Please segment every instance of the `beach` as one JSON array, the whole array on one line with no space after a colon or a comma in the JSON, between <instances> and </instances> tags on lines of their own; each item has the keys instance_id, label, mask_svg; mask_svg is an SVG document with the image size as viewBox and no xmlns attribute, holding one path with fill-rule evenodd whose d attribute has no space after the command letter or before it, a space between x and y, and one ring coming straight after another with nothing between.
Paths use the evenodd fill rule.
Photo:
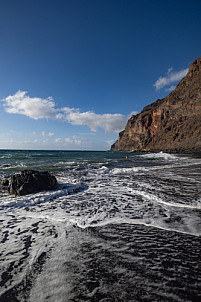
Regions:
<instances>
[{"instance_id":1,"label":"beach","mask_svg":"<svg viewBox=\"0 0 201 302\"><path fill-rule=\"evenodd\" d=\"M2 189L0 195L1 227L0 248L0 301L19 302L52 301L143 301L201 301L201 272L200 268L201 234L201 158L189 155L162 153L102 152L68 151L20 151L1 150L0 154L1 178L29 169L48 171L56 176L59 184L50 191L38 192L24 196L14 197Z\"/></svg>"}]
</instances>

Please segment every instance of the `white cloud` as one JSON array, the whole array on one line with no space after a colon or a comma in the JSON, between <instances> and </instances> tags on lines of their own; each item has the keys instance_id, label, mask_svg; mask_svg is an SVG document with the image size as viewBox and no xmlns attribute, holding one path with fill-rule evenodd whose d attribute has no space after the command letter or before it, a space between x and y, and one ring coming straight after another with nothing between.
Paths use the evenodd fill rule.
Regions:
<instances>
[{"instance_id":1,"label":"white cloud","mask_svg":"<svg viewBox=\"0 0 201 302\"><path fill-rule=\"evenodd\" d=\"M169 92L173 91L176 87L177 86L174 85L170 86L170 87L165 89L165 91Z\"/></svg>"},{"instance_id":2,"label":"white cloud","mask_svg":"<svg viewBox=\"0 0 201 302\"><path fill-rule=\"evenodd\" d=\"M127 118L129 119L131 116L138 114L138 112L136 111L132 111L128 116Z\"/></svg>"},{"instance_id":3,"label":"white cloud","mask_svg":"<svg viewBox=\"0 0 201 302\"><path fill-rule=\"evenodd\" d=\"M89 146L88 145L88 140L84 138L76 136L71 136L73 137L61 138L56 138L54 142L54 144L58 147L56 148L63 149L81 149L86 148L86 150Z\"/></svg>"},{"instance_id":4,"label":"white cloud","mask_svg":"<svg viewBox=\"0 0 201 302\"><path fill-rule=\"evenodd\" d=\"M5 110L7 113L11 113L20 114L27 116L36 120L43 118L52 119L60 121L65 121L73 125L79 125L88 126L92 131L96 131L98 128L102 128L106 132L118 132L124 129L124 128L129 117L121 114L112 114L108 113L104 114L97 114L91 111L84 112L80 112L80 109L66 107L62 108L55 108L55 103L51 97L44 99L36 97L29 97L26 91L19 91L15 94L7 97L3 99ZM47 136L52 136L55 134L50 132ZM44 131L41 133L42 137L46 135Z\"/></svg>"},{"instance_id":5,"label":"white cloud","mask_svg":"<svg viewBox=\"0 0 201 302\"><path fill-rule=\"evenodd\" d=\"M44 131L42 131L41 134L41 136L45 137L46 136L50 137L54 136L54 133L51 132L47 133Z\"/></svg>"},{"instance_id":6,"label":"white cloud","mask_svg":"<svg viewBox=\"0 0 201 302\"><path fill-rule=\"evenodd\" d=\"M54 136L54 133L50 132L46 135L50 137Z\"/></svg>"},{"instance_id":7,"label":"white cloud","mask_svg":"<svg viewBox=\"0 0 201 302\"><path fill-rule=\"evenodd\" d=\"M96 131L99 127L105 130L105 132L118 132L124 128L127 121L127 116L120 114L97 114L91 111L84 112L80 112L79 109L69 108L65 107L64 109L63 107L63 119L73 125L83 125L88 126L91 130L92 131Z\"/></svg>"},{"instance_id":8,"label":"white cloud","mask_svg":"<svg viewBox=\"0 0 201 302\"><path fill-rule=\"evenodd\" d=\"M58 143L62 141L62 139L60 138L56 138L55 141L55 143Z\"/></svg>"},{"instance_id":9,"label":"white cloud","mask_svg":"<svg viewBox=\"0 0 201 302\"><path fill-rule=\"evenodd\" d=\"M65 142L68 143L77 145L81 145L85 140L85 139L75 136L74 136L70 138L65 138Z\"/></svg>"},{"instance_id":10,"label":"white cloud","mask_svg":"<svg viewBox=\"0 0 201 302\"><path fill-rule=\"evenodd\" d=\"M43 150L97 150L106 150L110 149L111 144L114 142L114 138L113 140L101 140L95 141L80 137L74 136L66 138L57 138L52 142L45 140L36 139L32 140L26 140L28 139L23 140L5 139L0 139L0 145L2 149L12 149Z\"/></svg>"},{"instance_id":11,"label":"white cloud","mask_svg":"<svg viewBox=\"0 0 201 302\"><path fill-rule=\"evenodd\" d=\"M185 75L186 77L187 71L188 73L188 68L184 69L183 69L179 71L174 72L172 67L168 69L167 75L163 77L159 77L158 80L152 85L157 89L155 90L160 90L162 88L171 84L180 81Z\"/></svg>"},{"instance_id":12,"label":"white cloud","mask_svg":"<svg viewBox=\"0 0 201 302\"><path fill-rule=\"evenodd\" d=\"M19 90L16 94L12 95L9 96L4 99L3 98L4 103L5 111L9 113L21 114L37 120L37 119L44 118L54 118L56 110L55 109L55 104L51 96L45 99L34 97L33 98L28 96L26 91L21 91Z\"/></svg>"},{"instance_id":13,"label":"white cloud","mask_svg":"<svg viewBox=\"0 0 201 302\"><path fill-rule=\"evenodd\" d=\"M168 72L168 74L172 72L173 68L174 67L170 67L168 70L167 74Z\"/></svg>"}]
</instances>

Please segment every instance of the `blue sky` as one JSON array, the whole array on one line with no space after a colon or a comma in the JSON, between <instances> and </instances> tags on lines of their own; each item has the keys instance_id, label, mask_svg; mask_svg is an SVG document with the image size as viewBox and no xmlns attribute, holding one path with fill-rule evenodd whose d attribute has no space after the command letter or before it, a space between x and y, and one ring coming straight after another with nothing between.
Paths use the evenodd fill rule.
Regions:
<instances>
[{"instance_id":1,"label":"blue sky","mask_svg":"<svg viewBox=\"0 0 201 302\"><path fill-rule=\"evenodd\" d=\"M191 62L201 56L201 1L179 1L91 0L0 0L0 149L24 149L107 150L118 137L118 132L124 129L126 122L131 115L141 111L143 107L159 98L165 97L185 75Z\"/></svg>"}]
</instances>

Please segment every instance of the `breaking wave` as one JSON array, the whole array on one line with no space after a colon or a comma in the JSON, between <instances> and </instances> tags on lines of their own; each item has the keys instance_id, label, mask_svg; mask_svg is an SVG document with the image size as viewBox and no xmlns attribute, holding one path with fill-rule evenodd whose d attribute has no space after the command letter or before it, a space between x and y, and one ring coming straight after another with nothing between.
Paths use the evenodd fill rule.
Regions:
<instances>
[{"instance_id":1,"label":"breaking wave","mask_svg":"<svg viewBox=\"0 0 201 302\"><path fill-rule=\"evenodd\" d=\"M52 190L19 197L13 197L4 192L0 195L1 227L0 239L1 245L0 257L2 281L1 279L0 299L18 301L63 301L68 297L69 301L183 301L192 301L200 296L201 288L197 281L201 277L198 264L201 248L201 180L200 176L201 160L193 158L162 153L136 154L130 153L126 160L127 153L80 153L33 152L20 161L25 166L32 166L33 158L39 158L34 168L40 167L41 171L48 167L53 170L60 184ZM11 158L0 158L0 164L14 166L14 156L11 151ZM24 166L16 165L19 172ZM20 154L14 155L20 158Z\"/></svg>"}]
</instances>

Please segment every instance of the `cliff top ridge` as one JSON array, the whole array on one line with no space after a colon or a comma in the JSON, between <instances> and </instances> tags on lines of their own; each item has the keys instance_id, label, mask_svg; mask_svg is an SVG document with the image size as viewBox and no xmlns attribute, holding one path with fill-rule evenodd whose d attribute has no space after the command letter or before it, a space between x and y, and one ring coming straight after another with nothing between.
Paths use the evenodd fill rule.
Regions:
<instances>
[{"instance_id":1,"label":"cliff top ridge","mask_svg":"<svg viewBox=\"0 0 201 302\"><path fill-rule=\"evenodd\" d=\"M201 57L199 57L199 58L195 60L195 61L190 64L189 70L189 74L192 76L193 74L197 74L197 73L201 72Z\"/></svg>"}]
</instances>

